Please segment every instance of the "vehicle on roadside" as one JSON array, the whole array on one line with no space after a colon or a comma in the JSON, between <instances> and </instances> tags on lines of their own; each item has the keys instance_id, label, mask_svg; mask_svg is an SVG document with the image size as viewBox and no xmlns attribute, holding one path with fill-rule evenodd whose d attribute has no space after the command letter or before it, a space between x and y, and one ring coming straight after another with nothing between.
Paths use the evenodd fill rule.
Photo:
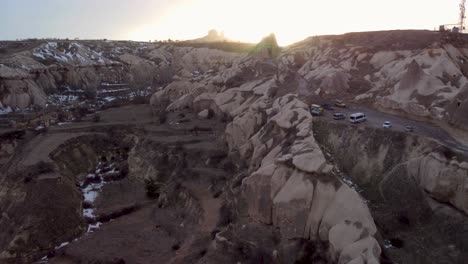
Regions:
<instances>
[{"instance_id":1,"label":"vehicle on roadside","mask_svg":"<svg viewBox=\"0 0 468 264\"><path fill-rule=\"evenodd\" d=\"M338 100L338 99L334 101L334 105L338 107L345 108L346 108L346 105L342 100Z\"/></svg>"},{"instance_id":2,"label":"vehicle on roadside","mask_svg":"<svg viewBox=\"0 0 468 264\"><path fill-rule=\"evenodd\" d=\"M384 128L391 128L392 126L391 122L389 121L385 121L382 126Z\"/></svg>"},{"instance_id":3,"label":"vehicle on roadside","mask_svg":"<svg viewBox=\"0 0 468 264\"><path fill-rule=\"evenodd\" d=\"M319 116L323 115L323 109L319 108L315 108L310 111L310 112L312 115L313 116Z\"/></svg>"},{"instance_id":4,"label":"vehicle on roadside","mask_svg":"<svg viewBox=\"0 0 468 264\"><path fill-rule=\"evenodd\" d=\"M323 115L324 109L319 105L315 104L311 104L310 108L312 109L310 111L313 116L319 116Z\"/></svg>"},{"instance_id":5,"label":"vehicle on roadside","mask_svg":"<svg viewBox=\"0 0 468 264\"><path fill-rule=\"evenodd\" d=\"M363 113L354 113L349 116L349 121L354 124L361 123L361 122L365 122L367 119L366 115Z\"/></svg>"},{"instance_id":6,"label":"vehicle on roadside","mask_svg":"<svg viewBox=\"0 0 468 264\"><path fill-rule=\"evenodd\" d=\"M317 104L311 104L310 107L311 110L315 109L319 109L323 111L323 107Z\"/></svg>"},{"instance_id":7,"label":"vehicle on roadside","mask_svg":"<svg viewBox=\"0 0 468 264\"><path fill-rule=\"evenodd\" d=\"M322 103L321 107L326 110L330 111L334 110L332 106L333 105L331 105L327 103L323 104Z\"/></svg>"},{"instance_id":8,"label":"vehicle on roadside","mask_svg":"<svg viewBox=\"0 0 468 264\"><path fill-rule=\"evenodd\" d=\"M342 113L334 113L333 115L333 119L336 120L341 120L345 119L345 115Z\"/></svg>"},{"instance_id":9,"label":"vehicle on roadside","mask_svg":"<svg viewBox=\"0 0 468 264\"><path fill-rule=\"evenodd\" d=\"M405 126L405 132L414 132L414 127L409 125Z\"/></svg>"}]
</instances>

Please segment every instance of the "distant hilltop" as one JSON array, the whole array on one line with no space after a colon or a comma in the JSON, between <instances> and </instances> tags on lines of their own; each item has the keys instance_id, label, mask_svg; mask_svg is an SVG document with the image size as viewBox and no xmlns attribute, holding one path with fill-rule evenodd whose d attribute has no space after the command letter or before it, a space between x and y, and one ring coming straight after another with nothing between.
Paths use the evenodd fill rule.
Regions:
<instances>
[{"instance_id":1,"label":"distant hilltop","mask_svg":"<svg viewBox=\"0 0 468 264\"><path fill-rule=\"evenodd\" d=\"M211 30L209 30L207 35L201 38L194 39L192 40L187 40L190 42L204 42L202 43L211 42L215 42L230 41L224 36L224 32L223 31L219 32L217 30L213 29Z\"/></svg>"}]
</instances>

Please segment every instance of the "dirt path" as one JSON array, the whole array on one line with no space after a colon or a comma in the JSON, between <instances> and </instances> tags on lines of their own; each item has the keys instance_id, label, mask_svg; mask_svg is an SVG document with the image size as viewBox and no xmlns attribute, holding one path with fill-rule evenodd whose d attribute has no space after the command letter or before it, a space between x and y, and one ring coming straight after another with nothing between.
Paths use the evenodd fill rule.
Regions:
<instances>
[{"instance_id":1,"label":"dirt path","mask_svg":"<svg viewBox=\"0 0 468 264\"><path fill-rule=\"evenodd\" d=\"M190 255L192 249L197 237L204 235L209 234L216 228L217 223L219 219L219 210L221 206L221 199L217 198L213 198L213 195L206 185L197 185L193 183L187 183L183 185L188 188L195 196L200 203L202 207L203 211L203 220L199 224L197 228L187 240L183 244L177 252L176 256L167 263L174 264L183 263L184 258Z\"/></svg>"}]
</instances>

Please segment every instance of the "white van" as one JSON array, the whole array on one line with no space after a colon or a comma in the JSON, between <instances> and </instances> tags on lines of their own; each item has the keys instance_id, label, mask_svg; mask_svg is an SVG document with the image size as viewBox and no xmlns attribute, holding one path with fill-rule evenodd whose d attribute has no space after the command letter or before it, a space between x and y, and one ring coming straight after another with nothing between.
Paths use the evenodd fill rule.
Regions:
<instances>
[{"instance_id":1,"label":"white van","mask_svg":"<svg viewBox=\"0 0 468 264\"><path fill-rule=\"evenodd\" d=\"M362 113L354 113L349 116L349 121L354 124L360 123L366 121L367 119L366 115Z\"/></svg>"}]
</instances>

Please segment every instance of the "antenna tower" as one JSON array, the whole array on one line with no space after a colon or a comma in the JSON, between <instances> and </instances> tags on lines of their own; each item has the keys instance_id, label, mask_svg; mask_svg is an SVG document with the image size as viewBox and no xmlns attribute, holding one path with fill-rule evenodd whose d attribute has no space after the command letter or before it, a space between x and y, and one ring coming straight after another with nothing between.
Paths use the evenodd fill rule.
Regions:
<instances>
[{"instance_id":1,"label":"antenna tower","mask_svg":"<svg viewBox=\"0 0 468 264\"><path fill-rule=\"evenodd\" d=\"M459 29L462 34L465 30L465 17L466 19L465 12L465 8L466 0L461 0L460 7L459 27Z\"/></svg>"}]
</instances>

